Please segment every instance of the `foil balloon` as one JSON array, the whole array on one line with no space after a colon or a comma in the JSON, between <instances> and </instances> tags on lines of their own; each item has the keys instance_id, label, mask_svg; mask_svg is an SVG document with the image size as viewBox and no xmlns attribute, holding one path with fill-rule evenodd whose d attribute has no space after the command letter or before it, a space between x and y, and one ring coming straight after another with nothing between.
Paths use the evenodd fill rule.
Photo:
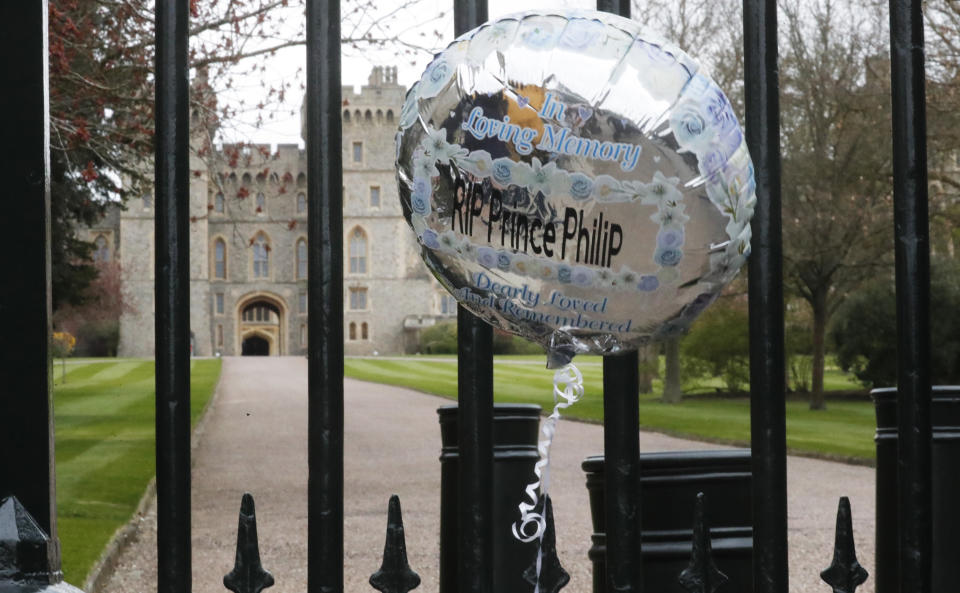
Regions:
<instances>
[{"instance_id":1,"label":"foil balloon","mask_svg":"<svg viewBox=\"0 0 960 593\"><path fill-rule=\"evenodd\" d=\"M405 97L397 139L397 175L403 210L421 245L423 259L440 282L466 307L496 326L545 345L553 368L580 352L611 353L682 332L736 274L749 252L750 220L755 202L754 174L743 133L727 98L696 60L671 45L642 32L636 23L609 13L581 12L525 13L497 19L463 35L437 56Z\"/></svg>"}]
</instances>

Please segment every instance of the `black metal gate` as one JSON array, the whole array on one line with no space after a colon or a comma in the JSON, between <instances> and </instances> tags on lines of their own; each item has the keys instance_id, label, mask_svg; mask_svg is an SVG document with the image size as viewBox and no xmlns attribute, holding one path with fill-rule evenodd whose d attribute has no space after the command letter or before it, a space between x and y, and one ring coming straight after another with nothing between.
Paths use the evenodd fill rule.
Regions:
<instances>
[{"instance_id":1,"label":"black metal gate","mask_svg":"<svg viewBox=\"0 0 960 593\"><path fill-rule=\"evenodd\" d=\"M2 168L9 192L4 204L7 251L15 248L17 257L6 257L0 299L6 348L0 354L0 497L15 495L49 535L47 544L0 549L0 590L34 590L59 581L51 428L49 198L46 0L5 1L0 9L5 87L0 104L6 117ZM309 481L308 580L310 593L340 593L343 589L343 447L342 200L340 85L340 8L337 0L307 0L307 150L309 171ZM156 0L156 421L159 593L185 593L191 591L189 402L188 69L189 0ZM890 0L898 343L899 450L899 590L905 593L929 593L931 578L931 516L929 275L923 25L920 0ZM747 141L755 163L758 202L754 218L750 267L751 409L753 460L754 592L788 592L786 494L785 387L776 0L743 0ZM492 459L493 376L491 328L461 308L459 315L460 592L492 593ZM639 477L637 367L631 355L604 358L604 392L626 397L605 397L607 591L640 593ZM486 1L455 0L455 33L463 33L487 20ZM853 591L854 567L841 565L830 571L836 591ZM380 577L384 591L406 591L414 579L403 572ZM597 0L599 9L630 15L627 0ZM257 592L262 581L236 587Z\"/></svg>"}]
</instances>

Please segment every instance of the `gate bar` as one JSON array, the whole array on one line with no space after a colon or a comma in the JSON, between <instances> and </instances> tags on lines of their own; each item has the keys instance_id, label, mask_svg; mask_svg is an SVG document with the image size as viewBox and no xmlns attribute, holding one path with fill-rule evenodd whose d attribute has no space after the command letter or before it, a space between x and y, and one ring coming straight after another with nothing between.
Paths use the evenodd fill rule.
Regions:
<instances>
[{"instance_id":1,"label":"gate bar","mask_svg":"<svg viewBox=\"0 0 960 593\"><path fill-rule=\"evenodd\" d=\"M931 383L929 362L930 348L929 295L929 248L923 19L920 0L890 0L890 6L893 127L894 190L898 358L898 467L900 592L930 593L932 584L932 549L931 422L930 413Z\"/></svg>"},{"instance_id":2,"label":"gate bar","mask_svg":"<svg viewBox=\"0 0 960 593\"><path fill-rule=\"evenodd\" d=\"M460 593L493 593L493 570L494 528L507 529L507 526L493 526L493 331L491 326L461 306L458 306L458 413L459 479L458 548L459 564L458 577ZM455 37L460 35L488 21L488 0L454 0L454 17Z\"/></svg>"},{"instance_id":3,"label":"gate bar","mask_svg":"<svg viewBox=\"0 0 960 593\"><path fill-rule=\"evenodd\" d=\"M753 569L754 591L758 593L788 593L786 433L785 420L785 395L786 391L783 298L779 97L776 0L743 0L744 29L746 138L755 169L757 203L752 222L752 252L749 258L749 306L752 470L752 496L754 543Z\"/></svg>"},{"instance_id":4,"label":"gate bar","mask_svg":"<svg viewBox=\"0 0 960 593\"><path fill-rule=\"evenodd\" d=\"M307 111L308 215L308 338L308 431L308 592L313 593L339 593L343 591L343 510L344 348L343 321L343 205L340 34L340 0L307 0Z\"/></svg>"},{"instance_id":5,"label":"gate bar","mask_svg":"<svg viewBox=\"0 0 960 593\"><path fill-rule=\"evenodd\" d=\"M56 516L53 457L52 381L50 362L51 296L50 229L50 174L47 55L47 2L43 0L5 2L0 10L3 33L0 43L5 57L3 72L6 89L0 99L4 113L10 114L4 130L4 154L0 165L10 198L4 202L5 241L8 246L16 246L16 256L5 258L5 281L0 284L0 311L4 312L4 337L13 347L0 352L0 500L13 494L51 537L50 550L56 550ZM59 572L59 555L50 558L49 572Z\"/></svg>"},{"instance_id":6,"label":"gate bar","mask_svg":"<svg viewBox=\"0 0 960 593\"><path fill-rule=\"evenodd\" d=\"M603 356L604 457L606 548L606 593L642 593L640 472L638 395L639 389L639 368L636 350Z\"/></svg>"},{"instance_id":7,"label":"gate bar","mask_svg":"<svg viewBox=\"0 0 960 593\"><path fill-rule=\"evenodd\" d=\"M608 592L623 592L640 593L643 589L641 551L639 440L639 379L638 356L635 350L603 357L603 363L605 486L605 513L607 529L606 550L607 582L605 586ZM597 0L597 9L630 18L631 10L629 0Z\"/></svg>"},{"instance_id":8,"label":"gate bar","mask_svg":"<svg viewBox=\"0 0 960 593\"><path fill-rule=\"evenodd\" d=\"M188 593L191 589L190 397L189 192L189 92L188 50L189 0L157 0L156 5L156 137L155 151L156 217L155 289L156 391L156 444L158 528L158 592L163 593Z\"/></svg>"}]
</instances>

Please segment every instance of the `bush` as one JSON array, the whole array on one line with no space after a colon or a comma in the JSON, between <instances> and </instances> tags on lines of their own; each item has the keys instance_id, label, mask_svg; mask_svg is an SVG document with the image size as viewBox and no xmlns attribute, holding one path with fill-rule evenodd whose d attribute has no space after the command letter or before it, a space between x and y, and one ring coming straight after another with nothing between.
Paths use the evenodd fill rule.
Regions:
<instances>
[{"instance_id":1,"label":"bush","mask_svg":"<svg viewBox=\"0 0 960 593\"><path fill-rule=\"evenodd\" d=\"M444 321L421 331L419 341L419 351L424 354L457 354L457 323L453 321ZM524 355L529 354L544 354L544 349L539 345L495 328L493 342L493 354L502 354Z\"/></svg>"},{"instance_id":2,"label":"bush","mask_svg":"<svg viewBox=\"0 0 960 593\"><path fill-rule=\"evenodd\" d=\"M77 343L74 355L82 357L115 357L117 353L119 340L119 322L115 320L104 320L87 322L80 327L77 332Z\"/></svg>"},{"instance_id":3,"label":"bush","mask_svg":"<svg viewBox=\"0 0 960 593\"><path fill-rule=\"evenodd\" d=\"M853 372L857 379L867 387L896 385L896 300L893 280L888 278L873 283L850 296L837 313L831 331L831 336L836 345L838 364L846 371ZM931 271L930 315L931 319L931 351L930 362L933 382L937 384L954 384L960 381L960 317L956 313L960 308L960 268L956 263L934 260Z\"/></svg>"},{"instance_id":4,"label":"bush","mask_svg":"<svg viewBox=\"0 0 960 593\"><path fill-rule=\"evenodd\" d=\"M457 354L457 324L453 321L448 321L439 323L431 327L421 330L419 338L419 351L423 354Z\"/></svg>"},{"instance_id":5,"label":"bush","mask_svg":"<svg viewBox=\"0 0 960 593\"><path fill-rule=\"evenodd\" d=\"M791 392L809 393L812 381L813 363L813 348L812 329L809 324L794 320L788 319L785 328L785 349L787 357L788 387Z\"/></svg>"},{"instance_id":6,"label":"bush","mask_svg":"<svg viewBox=\"0 0 960 593\"><path fill-rule=\"evenodd\" d=\"M733 392L743 391L749 380L749 353L748 316L746 308L736 303L726 303L719 300L697 320L690 332L681 342L681 358L685 372L699 375L708 374L722 379L728 391Z\"/></svg>"}]
</instances>

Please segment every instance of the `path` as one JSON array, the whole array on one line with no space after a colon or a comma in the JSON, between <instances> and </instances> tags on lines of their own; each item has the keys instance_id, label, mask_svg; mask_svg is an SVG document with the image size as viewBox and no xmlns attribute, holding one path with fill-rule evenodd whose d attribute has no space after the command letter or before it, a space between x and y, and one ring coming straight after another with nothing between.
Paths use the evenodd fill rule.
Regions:
<instances>
[{"instance_id":1,"label":"path","mask_svg":"<svg viewBox=\"0 0 960 593\"><path fill-rule=\"evenodd\" d=\"M262 564L277 578L272 593L306 592L306 478L307 474L306 359L292 358L225 358L219 394L211 409L193 461L193 592L222 593L221 577L232 568L241 493L249 490L256 498ZM345 580L347 593L372 593L366 579L379 567L383 547L388 497L395 492L401 496L410 564L424 580L418 591L436 593L438 572L440 445L436 408L450 401L404 389L346 379L345 424ZM817 575L830 563L837 499L844 494L852 500L859 561L873 573L874 473L871 468L793 457L788 460L791 592L814 593L829 591ZM588 455L602 452L602 428L596 425L567 421L560 424L552 455L551 493L555 501L560 557L573 578L565 593L590 593L591 575L587 553L591 532L587 493L579 463ZM156 590L155 506L141 520L139 536L119 559L119 567L104 589L107 593L148 593ZM650 433L640 433L642 451L717 448L713 445ZM873 593L872 578L858 593Z\"/></svg>"}]
</instances>

